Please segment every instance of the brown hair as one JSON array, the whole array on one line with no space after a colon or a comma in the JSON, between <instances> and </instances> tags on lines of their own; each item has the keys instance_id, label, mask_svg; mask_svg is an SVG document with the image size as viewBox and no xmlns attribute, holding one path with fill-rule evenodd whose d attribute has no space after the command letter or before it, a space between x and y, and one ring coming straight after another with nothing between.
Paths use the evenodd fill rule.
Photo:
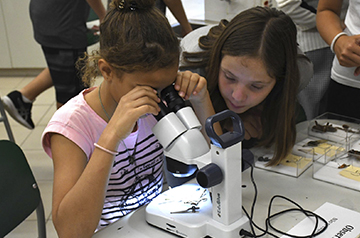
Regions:
<instances>
[{"instance_id":1,"label":"brown hair","mask_svg":"<svg viewBox=\"0 0 360 238\"><path fill-rule=\"evenodd\" d=\"M92 82L99 73L97 65L98 60L102 58L110 64L120 76L122 72L130 73L136 71L141 71L145 72L171 66L178 64L179 54L179 42L165 16L154 6L155 0L115 0L110 3L110 8L100 26L100 49L87 55L85 59L85 67L83 67L83 82L90 86Z\"/></svg>"},{"instance_id":2,"label":"brown hair","mask_svg":"<svg viewBox=\"0 0 360 238\"><path fill-rule=\"evenodd\" d=\"M228 23L224 21L212 33L201 39L199 46L205 51L194 54L186 53L183 56L188 68L193 67L206 66L206 77L208 81L208 88L214 105L215 111L224 110L226 105L220 94L218 87L218 79L220 64L224 55L253 57L261 59L266 67L269 76L276 79L276 83L273 89L267 97L262 103L263 109L261 117L263 128L263 135L258 145L269 147L275 145L275 153L273 158L267 165L276 165L290 153L296 139L295 118L295 113L296 97L299 85L299 73L297 63L297 47L296 36L297 32L296 27L291 18L281 11L275 9L263 7L255 7L244 11L237 15Z\"/></svg>"}]
</instances>

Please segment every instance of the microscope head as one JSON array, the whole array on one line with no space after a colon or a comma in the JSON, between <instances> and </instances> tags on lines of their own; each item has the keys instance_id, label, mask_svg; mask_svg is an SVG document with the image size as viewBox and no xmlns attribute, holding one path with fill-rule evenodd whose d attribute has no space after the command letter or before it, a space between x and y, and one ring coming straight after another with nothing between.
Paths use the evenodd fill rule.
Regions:
<instances>
[{"instance_id":1,"label":"microscope head","mask_svg":"<svg viewBox=\"0 0 360 238\"><path fill-rule=\"evenodd\" d=\"M161 91L160 95L162 100L159 104L161 111L156 118L159 122L152 128L153 132L163 147L167 162L167 169L177 177L184 177L192 175L197 169L194 159L195 159L207 153L210 148L207 141L201 133L201 124L199 121L190 105L185 102L179 95L172 85L171 85Z\"/></svg>"}]
</instances>

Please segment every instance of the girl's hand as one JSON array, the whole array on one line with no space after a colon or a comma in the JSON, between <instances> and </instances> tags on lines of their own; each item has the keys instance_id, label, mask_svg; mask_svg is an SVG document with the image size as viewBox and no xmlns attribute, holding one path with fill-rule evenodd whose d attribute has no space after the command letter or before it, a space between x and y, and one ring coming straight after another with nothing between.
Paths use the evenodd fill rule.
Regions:
<instances>
[{"instance_id":1,"label":"girl's hand","mask_svg":"<svg viewBox=\"0 0 360 238\"><path fill-rule=\"evenodd\" d=\"M178 72L178 74L174 86L177 91L179 91L179 95L186 100L190 100L203 101L206 96L207 92L207 82L205 78L197 74L190 71L186 71L182 72Z\"/></svg>"},{"instance_id":2,"label":"girl's hand","mask_svg":"<svg viewBox=\"0 0 360 238\"><path fill-rule=\"evenodd\" d=\"M334 50L336 54L336 56L339 61L340 65L347 67L357 67L354 73L355 76L358 76L360 73L360 35L351 36L347 36L346 35L339 37L339 38L335 43Z\"/></svg>"},{"instance_id":3,"label":"girl's hand","mask_svg":"<svg viewBox=\"0 0 360 238\"><path fill-rule=\"evenodd\" d=\"M205 78L197 74L190 71L186 71L184 72L178 72L178 74L174 86L175 90L179 91L179 95L186 100L190 100L193 108L199 120L202 125L201 131L205 138L208 138L205 129L205 123L207 118L215 114L215 111L212 104L209 93L207 89L207 82ZM220 124L218 122L213 125L216 133L220 135L222 134L222 130ZM210 143L209 138L208 141Z\"/></svg>"},{"instance_id":4,"label":"girl's hand","mask_svg":"<svg viewBox=\"0 0 360 238\"><path fill-rule=\"evenodd\" d=\"M142 116L149 113L156 115L159 113L160 109L158 105L160 101L159 97L157 95L157 91L152 88L148 86L137 86L121 98L113 115L108 125L115 128L117 136L121 139L126 138L133 130L138 119Z\"/></svg>"}]
</instances>

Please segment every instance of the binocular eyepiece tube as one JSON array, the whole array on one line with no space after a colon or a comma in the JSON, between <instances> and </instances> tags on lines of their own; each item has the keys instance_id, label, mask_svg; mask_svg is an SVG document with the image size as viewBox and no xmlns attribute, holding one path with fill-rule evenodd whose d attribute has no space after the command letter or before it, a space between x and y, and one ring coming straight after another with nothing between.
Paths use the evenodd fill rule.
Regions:
<instances>
[{"instance_id":1,"label":"binocular eyepiece tube","mask_svg":"<svg viewBox=\"0 0 360 238\"><path fill-rule=\"evenodd\" d=\"M161 110L157 116L155 116L158 122L152 129L155 135L165 150L165 154L167 159L167 167L169 171L178 177L185 177L192 174L197 170L197 166L193 164L193 159L198 157L208 152L209 148L207 142L200 131L201 125L192 108L183 98L179 96L173 85L170 85L160 92L161 101L159 104ZM191 147L195 144L199 145L194 148Z\"/></svg>"},{"instance_id":2,"label":"binocular eyepiece tube","mask_svg":"<svg viewBox=\"0 0 360 238\"><path fill-rule=\"evenodd\" d=\"M177 91L175 90L174 85L169 85L160 92L160 97L162 101L159 104L161 110L157 116L155 117L158 121L170 112L174 112L175 113L186 106L184 99L179 96Z\"/></svg>"}]
</instances>

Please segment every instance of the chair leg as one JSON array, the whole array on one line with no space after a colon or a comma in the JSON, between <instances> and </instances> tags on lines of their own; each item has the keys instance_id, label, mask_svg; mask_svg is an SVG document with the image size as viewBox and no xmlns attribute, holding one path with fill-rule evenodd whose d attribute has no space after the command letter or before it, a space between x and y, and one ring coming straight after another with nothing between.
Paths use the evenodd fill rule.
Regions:
<instances>
[{"instance_id":1,"label":"chair leg","mask_svg":"<svg viewBox=\"0 0 360 238\"><path fill-rule=\"evenodd\" d=\"M1 116L0 118L0 122L4 122L7 133L10 141L14 142L15 144L15 141L10 125L5 111L3 105L2 101L0 99L0 112Z\"/></svg>"},{"instance_id":2,"label":"chair leg","mask_svg":"<svg viewBox=\"0 0 360 238\"><path fill-rule=\"evenodd\" d=\"M46 223L45 219L43 203L41 198L38 206L36 210L37 217L38 229L39 238L46 238Z\"/></svg>"}]
</instances>

